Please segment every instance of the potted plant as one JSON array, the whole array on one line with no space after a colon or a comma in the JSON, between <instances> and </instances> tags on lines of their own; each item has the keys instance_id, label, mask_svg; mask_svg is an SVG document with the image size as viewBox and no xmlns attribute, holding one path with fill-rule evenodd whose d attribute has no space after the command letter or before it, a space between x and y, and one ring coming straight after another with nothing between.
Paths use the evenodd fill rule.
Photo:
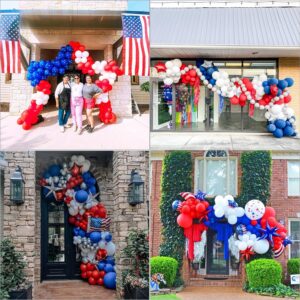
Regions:
<instances>
[{"instance_id":1,"label":"potted plant","mask_svg":"<svg viewBox=\"0 0 300 300\"><path fill-rule=\"evenodd\" d=\"M127 246L124 248L123 253L125 256L131 259L132 268L127 270L123 272L123 277L124 299L149 299L149 245L148 238L145 232L138 230L136 230L129 233Z\"/></svg>"},{"instance_id":2,"label":"potted plant","mask_svg":"<svg viewBox=\"0 0 300 300\"><path fill-rule=\"evenodd\" d=\"M21 253L17 252L12 242L8 239L4 239L0 245L0 261L1 267L0 271L1 291L1 299L32 299L32 288L31 284L27 282L24 270L26 265L26 263Z\"/></svg>"}]
</instances>

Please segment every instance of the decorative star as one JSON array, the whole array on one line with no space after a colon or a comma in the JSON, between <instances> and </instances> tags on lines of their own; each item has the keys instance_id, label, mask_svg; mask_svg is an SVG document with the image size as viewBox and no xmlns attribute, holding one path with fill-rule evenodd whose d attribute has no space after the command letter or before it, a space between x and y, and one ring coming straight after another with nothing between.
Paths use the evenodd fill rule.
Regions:
<instances>
[{"instance_id":1,"label":"decorative star","mask_svg":"<svg viewBox=\"0 0 300 300\"><path fill-rule=\"evenodd\" d=\"M241 259L249 260L252 255L254 255L254 251L253 251L252 247L247 247L245 250L241 250L240 252L241 256Z\"/></svg>"},{"instance_id":2,"label":"decorative star","mask_svg":"<svg viewBox=\"0 0 300 300\"><path fill-rule=\"evenodd\" d=\"M235 201L231 200L228 200L228 204L229 206L234 208L237 207L238 207L238 205Z\"/></svg>"},{"instance_id":3,"label":"decorative star","mask_svg":"<svg viewBox=\"0 0 300 300\"><path fill-rule=\"evenodd\" d=\"M289 237L288 237L284 239L283 242L284 247L287 247L288 245L293 243L292 240L291 241Z\"/></svg>"},{"instance_id":4,"label":"decorative star","mask_svg":"<svg viewBox=\"0 0 300 300\"><path fill-rule=\"evenodd\" d=\"M199 190L197 193L196 195L195 193L195 197L199 200L204 200L204 199L207 194Z\"/></svg>"},{"instance_id":5,"label":"decorative star","mask_svg":"<svg viewBox=\"0 0 300 300\"><path fill-rule=\"evenodd\" d=\"M263 239L267 239L271 244L272 248L274 246L273 237L274 236L280 237L280 235L275 232L279 229L276 227L271 228L267 221L266 228L267 229L260 228L259 230L263 233L259 240Z\"/></svg>"},{"instance_id":6,"label":"decorative star","mask_svg":"<svg viewBox=\"0 0 300 300\"><path fill-rule=\"evenodd\" d=\"M206 68L214 67L213 66L212 61L203 60L205 61L204 62L201 66L202 66Z\"/></svg>"},{"instance_id":7,"label":"decorative star","mask_svg":"<svg viewBox=\"0 0 300 300\"><path fill-rule=\"evenodd\" d=\"M88 201L93 201L100 202L96 199L100 194L100 192L99 192L94 195L89 191L89 194L87 202Z\"/></svg>"},{"instance_id":8,"label":"decorative star","mask_svg":"<svg viewBox=\"0 0 300 300\"><path fill-rule=\"evenodd\" d=\"M57 187L55 186L53 181L52 181L50 186L45 186L43 187L47 189L50 191L46 194L46 198L47 197L52 194L53 194L53 195L56 201L57 199L56 192L59 191L63 190L63 188L61 187Z\"/></svg>"}]
</instances>

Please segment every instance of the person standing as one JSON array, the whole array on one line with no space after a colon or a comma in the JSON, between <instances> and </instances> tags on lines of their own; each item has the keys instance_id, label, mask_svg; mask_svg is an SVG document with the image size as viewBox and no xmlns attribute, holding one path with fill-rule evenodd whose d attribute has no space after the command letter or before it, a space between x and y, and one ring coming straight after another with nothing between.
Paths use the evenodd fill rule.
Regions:
<instances>
[{"instance_id":1,"label":"person standing","mask_svg":"<svg viewBox=\"0 0 300 300\"><path fill-rule=\"evenodd\" d=\"M67 124L68 119L71 113L70 107L71 93L71 86L69 82L69 76L64 74L63 78L63 82L59 83L55 91L56 106L58 109L58 120L61 132L64 132Z\"/></svg>"},{"instance_id":2,"label":"person standing","mask_svg":"<svg viewBox=\"0 0 300 300\"><path fill-rule=\"evenodd\" d=\"M94 129L94 119L92 113L95 106L95 98L101 94L102 90L96 85L92 82L92 79L90 75L86 75L86 82L83 87L83 94L85 110L86 110L87 120L88 124L86 128L89 133L92 133Z\"/></svg>"},{"instance_id":3,"label":"person standing","mask_svg":"<svg viewBox=\"0 0 300 300\"><path fill-rule=\"evenodd\" d=\"M83 83L80 82L80 78L79 75L75 75L75 78L74 76L75 81L71 86L71 109L73 124L73 128L74 132L76 132L76 130L79 135L82 133L82 113L84 101L83 98Z\"/></svg>"}]
</instances>

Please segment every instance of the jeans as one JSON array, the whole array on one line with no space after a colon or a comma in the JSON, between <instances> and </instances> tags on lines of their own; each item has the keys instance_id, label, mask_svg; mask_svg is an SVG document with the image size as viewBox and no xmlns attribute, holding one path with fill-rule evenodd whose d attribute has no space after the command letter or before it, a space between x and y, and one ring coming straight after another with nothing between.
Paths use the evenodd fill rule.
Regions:
<instances>
[{"instance_id":1,"label":"jeans","mask_svg":"<svg viewBox=\"0 0 300 300\"><path fill-rule=\"evenodd\" d=\"M59 126L63 126L67 124L68 119L71 113L71 110L66 110L59 108L58 111L58 116Z\"/></svg>"},{"instance_id":2,"label":"jeans","mask_svg":"<svg viewBox=\"0 0 300 300\"><path fill-rule=\"evenodd\" d=\"M71 108L73 123L73 125L77 125L77 127L81 129L82 127L82 118L83 102L84 102L82 97L74 97L76 98L72 98L71 103Z\"/></svg>"}]
</instances>

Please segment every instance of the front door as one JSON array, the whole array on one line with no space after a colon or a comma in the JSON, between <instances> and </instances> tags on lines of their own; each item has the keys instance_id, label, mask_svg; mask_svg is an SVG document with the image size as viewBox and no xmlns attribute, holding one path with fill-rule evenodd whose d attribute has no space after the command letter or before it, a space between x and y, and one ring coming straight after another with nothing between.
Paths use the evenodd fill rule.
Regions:
<instances>
[{"instance_id":1,"label":"front door","mask_svg":"<svg viewBox=\"0 0 300 300\"><path fill-rule=\"evenodd\" d=\"M229 261L224 259L224 247L223 243L219 242L217 239L217 234L214 230L208 229L207 234L207 271L206 269L207 274L226 275L230 274L229 273Z\"/></svg>"},{"instance_id":2,"label":"front door","mask_svg":"<svg viewBox=\"0 0 300 300\"><path fill-rule=\"evenodd\" d=\"M68 222L68 212L65 204L43 197L43 193L41 193L41 251L41 280L56 279L76 279L80 277L80 256L73 242L73 228Z\"/></svg>"}]
</instances>

